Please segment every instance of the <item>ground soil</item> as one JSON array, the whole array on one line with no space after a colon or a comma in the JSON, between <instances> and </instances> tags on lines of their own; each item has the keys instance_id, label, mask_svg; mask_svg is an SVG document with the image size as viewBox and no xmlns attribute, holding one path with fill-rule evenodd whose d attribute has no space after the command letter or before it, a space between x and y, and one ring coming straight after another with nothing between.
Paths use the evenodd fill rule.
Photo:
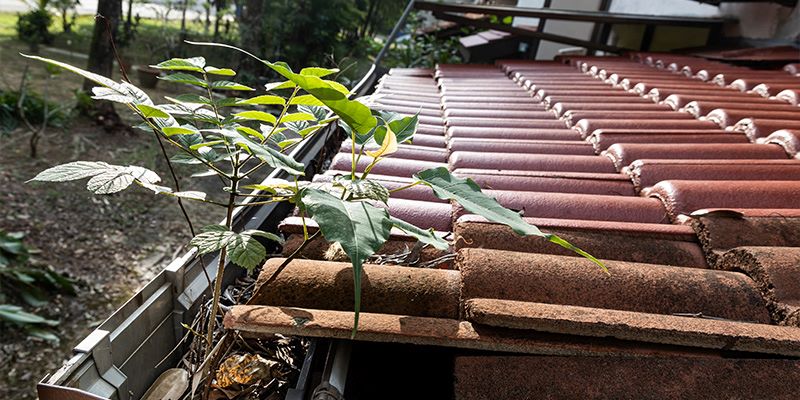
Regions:
<instances>
[{"instance_id":1,"label":"ground soil","mask_svg":"<svg viewBox=\"0 0 800 400\"><path fill-rule=\"evenodd\" d=\"M79 294L75 296L54 295L52 303L37 312L62 322L56 329L62 341L57 345L25 337L24 333L0 327L0 399L35 399L35 384L49 372L55 371L69 356L73 346L156 274L177 254L184 249L191 235L175 201L165 197L157 197L142 188L131 188L115 195L97 196L87 191L84 182L52 184L24 183L38 172L53 165L76 160L96 160L123 165L138 165L154 170L171 186L170 175L153 136L141 131L123 129L107 132L88 119L76 118L65 129L49 128L39 145L39 158L31 159L28 153L28 132L20 129L0 138L0 230L25 232L27 244L39 250L34 258L79 281ZM72 101L72 90L80 86L80 80L64 73L56 79L45 81L46 74L40 65L31 64L33 89L39 90L48 84L52 98L62 102ZM0 83L18 82L26 62L16 55L16 49L4 41L0 52L5 64ZM208 204L192 203L187 206L196 227L222 220L223 212ZM219 182L206 177L199 181L182 178L182 190L218 191ZM194 170L182 167L178 172L187 178ZM170 87L163 85L152 98L170 91Z\"/></svg>"}]
</instances>

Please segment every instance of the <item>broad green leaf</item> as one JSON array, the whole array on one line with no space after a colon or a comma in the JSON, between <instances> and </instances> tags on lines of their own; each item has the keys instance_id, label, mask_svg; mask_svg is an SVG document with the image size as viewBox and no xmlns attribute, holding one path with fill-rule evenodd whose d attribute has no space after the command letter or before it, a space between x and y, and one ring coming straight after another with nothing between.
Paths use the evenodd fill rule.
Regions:
<instances>
[{"instance_id":1,"label":"broad green leaf","mask_svg":"<svg viewBox=\"0 0 800 400\"><path fill-rule=\"evenodd\" d=\"M249 230L238 234L228 230L225 226L219 225L210 225L203 228L201 233L195 236L190 242L191 245L197 247L199 252L203 254L209 253L220 250L224 248L229 259L236 264L251 271L266 257L266 250L263 245L256 240L253 236L259 236L282 243L282 239L273 234L256 230Z\"/></svg>"},{"instance_id":2,"label":"broad green leaf","mask_svg":"<svg viewBox=\"0 0 800 400\"><path fill-rule=\"evenodd\" d=\"M507 225L520 235L547 236L536 227L525 222L518 213L502 206L493 198L483 193L477 184L469 178L464 179L454 176L444 167L439 167L422 171L416 174L415 178L432 188L434 193L438 198L446 200L454 200L470 212L484 217L491 221Z\"/></svg>"},{"instance_id":3,"label":"broad green leaf","mask_svg":"<svg viewBox=\"0 0 800 400\"><path fill-rule=\"evenodd\" d=\"M254 91L255 89L235 82L219 80L221 81L217 81L211 82L211 88L214 90L226 90L247 91Z\"/></svg>"},{"instance_id":4,"label":"broad green leaf","mask_svg":"<svg viewBox=\"0 0 800 400\"><path fill-rule=\"evenodd\" d=\"M434 194L441 199L454 200L470 212L482 216L490 221L500 223L508 226L515 232L520 235L526 236L530 235L543 237L552 242L573 251L595 263L607 272L606 266L594 257L559 237L551 234L545 234L536 227L528 223L517 213L500 205L496 200L483 193L475 182L468 178L462 179L451 175L449 171L442 167L422 171L415 175L415 179L419 179L425 184L433 189Z\"/></svg>"},{"instance_id":5,"label":"broad green leaf","mask_svg":"<svg viewBox=\"0 0 800 400\"><path fill-rule=\"evenodd\" d=\"M241 133L247 134L248 135L253 136L262 141L265 139L264 135L260 132L252 128L245 126L241 125L234 128Z\"/></svg>"},{"instance_id":6,"label":"broad green leaf","mask_svg":"<svg viewBox=\"0 0 800 400\"><path fill-rule=\"evenodd\" d=\"M252 141L243 136L234 139L234 143L240 147L251 153L271 167L274 168L284 170L289 173L295 175L305 175L305 166L290 156L282 153L265 145L260 144Z\"/></svg>"},{"instance_id":7,"label":"broad green leaf","mask_svg":"<svg viewBox=\"0 0 800 400\"><path fill-rule=\"evenodd\" d=\"M304 188L300 194L301 208L318 224L319 228L326 240L339 244L350 259L353 267L355 296L353 337L357 329L360 310L361 285L363 262L381 248L388 239L391 231L392 223L386 210L375 207L365 202L350 202L344 201L324 191L311 188Z\"/></svg>"},{"instance_id":8,"label":"broad green leaf","mask_svg":"<svg viewBox=\"0 0 800 400\"><path fill-rule=\"evenodd\" d=\"M237 98L225 97L226 98L213 99L212 104L218 108L228 107L232 107L238 105L238 103L241 99Z\"/></svg>"},{"instance_id":9,"label":"broad green leaf","mask_svg":"<svg viewBox=\"0 0 800 400\"><path fill-rule=\"evenodd\" d=\"M179 103L191 103L205 105L210 104L210 100L206 97L195 94L181 94L173 98L165 96L166 99Z\"/></svg>"},{"instance_id":10,"label":"broad green leaf","mask_svg":"<svg viewBox=\"0 0 800 400\"><path fill-rule=\"evenodd\" d=\"M325 105L322 102L312 95L303 95L292 98L289 104L293 105L316 106L321 106Z\"/></svg>"},{"instance_id":11,"label":"broad green leaf","mask_svg":"<svg viewBox=\"0 0 800 400\"><path fill-rule=\"evenodd\" d=\"M334 180L335 184L342 187L351 193L356 199L366 199L377 200L387 204L390 195L389 191L381 184L379 182L367 179L360 179L352 180L344 176L337 176Z\"/></svg>"},{"instance_id":12,"label":"broad green leaf","mask_svg":"<svg viewBox=\"0 0 800 400\"><path fill-rule=\"evenodd\" d=\"M236 74L237 73L233 70L228 68L217 68L212 66L208 66L204 68L204 69L207 74L209 74L221 76L235 76Z\"/></svg>"},{"instance_id":13,"label":"broad green leaf","mask_svg":"<svg viewBox=\"0 0 800 400\"><path fill-rule=\"evenodd\" d=\"M367 133L377 124L377 120L371 113L370 109L362 103L349 99L349 91L340 84L332 81L327 81L315 76L309 76L295 73L284 63L273 63L259 58L251 53L234 46L224 44L203 42L193 42L187 41L187 43L198 45L222 47L233 49L243 53L260 61L307 92L313 95L340 117L343 121L358 132L363 134Z\"/></svg>"},{"instance_id":14,"label":"broad green leaf","mask_svg":"<svg viewBox=\"0 0 800 400\"><path fill-rule=\"evenodd\" d=\"M115 91L124 96L130 96L136 99L136 103L148 104L152 104L151 100L143 91L131 84L124 82L118 83L111 79L101 75L81 69L65 63L43 57L20 54L24 57L44 62L45 63L62 68L77 74L97 84Z\"/></svg>"},{"instance_id":15,"label":"broad green leaf","mask_svg":"<svg viewBox=\"0 0 800 400\"><path fill-rule=\"evenodd\" d=\"M278 142L277 144L281 150L283 150L300 142L304 139L302 138L291 138L293 139L289 139Z\"/></svg>"},{"instance_id":16,"label":"broad green leaf","mask_svg":"<svg viewBox=\"0 0 800 400\"><path fill-rule=\"evenodd\" d=\"M247 230L240 233L243 235L247 235L251 236L262 237L280 244L284 243L284 239L277 235L273 233L267 232L260 230Z\"/></svg>"},{"instance_id":17,"label":"broad green leaf","mask_svg":"<svg viewBox=\"0 0 800 400\"><path fill-rule=\"evenodd\" d=\"M175 58L167 60L155 65L150 65L150 67L163 70L191 71L192 72L203 72L203 66L205 65L205 61L201 56L189 59Z\"/></svg>"},{"instance_id":18,"label":"broad green leaf","mask_svg":"<svg viewBox=\"0 0 800 400\"><path fill-rule=\"evenodd\" d=\"M314 115L306 113L299 112L295 113L286 114L282 117L279 123L286 123L302 121L312 121L316 120Z\"/></svg>"},{"instance_id":19,"label":"broad green leaf","mask_svg":"<svg viewBox=\"0 0 800 400\"><path fill-rule=\"evenodd\" d=\"M207 88L208 84L203 80L193 75L185 73L176 73L157 78L159 79L176 83L183 83L198 86L203 88Z\"/></svg>"},{"instance_id":20,"label":"broad green leaf","mask_svg":"<svg viewBox=\"0 0 800 400\"><path fill-rule=\"evenodd\" d=\"M378 150L372 151L366 151L366 154L376 159L390 155L394 153L398 150L398 143L397 139L393 130L389 127L384 135L381 146Z\"/></svg>"},{"instance_id":21,"label":"broad green leaf","mask_svg":"<svg viewBox=\"0 0 800 400\"><path fill-rule=\"evenodd\" d=\"M76 180L91 177L108 171L114 168L110 165L104 162L76 161L49 168L41 172L27 182L33 181L56 182L60 182Z\"/></svg>"},{"instance_id":22,"label":"broad green leaf","mask_svg":"<svg viewBox=\"0 0 800 400\"><path fill-rule=\"evenodd\" d=\"M142 113L145 118L162 118L167 119L171 116L157 107L143 104L137 104L136 107Z\"/></svg>"},{"instance_id":23,"label":"broad green leaf","mask_svg":"<svg viewBox=\"0 0 800 400\"><path fill-rule=\"evenodd\" d=\"M93 176L87 183L87 189L96 194L109 194L116 193L125 189L133 183L135 178L127 171L120 169L116 169Z\"/></svg>"},{"instance_id":24,"label":"broad green leaf","mask_svg":"<svg viewBox=\"0 0 800 400\"><path fill-rule=\"evenodd\" d=\"M26 325L29 324L39 324L53 326L58 325L57 321L50 320L35 314L29 313L23 310L21 307L7 304L0 304L0 320L13 323Z\"/></svg>"},{"instance_id":25,"label":"broad green leaf","mask_svg":"<svg viewBox=\"0 0 800 400\"><path fill-rule=\"evenodd\" d=\"M225 143L225 141L223 140L214 140L212 141L211 141L199 143L194 144L190 146L189 147L190 150L199 150L200 148L207 147L213 147L213 146Z\"/></svg>"},{"instance_id":26,"label":"broad green leaf","mask_svg":"<svg viewBox=\"0 0 800 400\"><path fill-rule=\"evenodd\" d=\"M246 269L250 272L257 267L266 256L266 248L250 235L243 233L241 234L234 234L231 240L226 247L226 252L229 259L234 263Z\"/></svg>"},{"instance_id":27,"label":"broad green leaf","mask_svg":"<svg viewBox=\"0 0 800 400\"><path fill-rule=\"evenodd\" d=\"M331 81L326 81L316 76L308 76L295 73L284 63L273 63L259 58L251 53L231 45L203 42L186 42L191 44L229 48L243 53L258 60L318 99L340 117L345 122L359 133L367 133L378 123L369 108L360 102L349 99L349 91L341 85Z\"/></svg>"},{"instance_id":28,"label":"broad green leaf","mask_svg":"<svg viewBox=\"0 0 800 400\"><path fill-rule=\"evenodd\" d=\"M291 81L284 81L282 82L276 82L265 84L265 90L268 91L278 90L285 89L292 89L296 87L295 83Z\"/></svg>"},{"instance_id":29,"label":"broad green leaf","mask_svg":"<svg viewBox=\"0 0 800 400\"><path fill-rule=\"evenodd\" d=\"M444 251L447 251L449 247L449 243L442 238L436 235L432 229L425 230L415 226L407 222L394 217L390 217L394 227L398 228L410 235L415 237L424 244L430 245L437 249Z\"/></svg>"},{"instance_id":30,"label":"broad green leaf","mask_svg":"<svg viewBox=\"0 0 800 400\"><path fill-rule=\"evenodd\" d=\"M266 122L273 125L277 122L277 118L272 114L265 112L252 110L254 111L246 111L233 114L236 117L246 120L255 120L259 121Z\"/></svg>"},{"instance_id":31,"label":"broad green leaf","mask_svg":"<svg viewBox=\"0 0 800 400\"><path fill-rule=\"evenodd\" d=\"M303 75L322 77L330 75L341 71L337 68L332 69L317 67L307 67L300 70L300 74Z\"/></svg>"},{"instance_id":32,"label":"broad green leaf","mask_svg":"<svg viewBox=\"0 0 800 400\"><path fill-rule=\"evenodd\" d=\"M301 131L297 131L297 132L300 136L304 138L313 133L314 133L325 126L326 125L315 125L299 130Z\"/></svg>"},{"instance_id":33,"label":"broad green leaf","mask_svg":"<svg viewBox=\"0 0 800 400\"><path fill-rule=\"evenodd\" d=\"M115 102L123 104L129 104L136 103L137 99L129 95L122 94L117 91L106 87L98 86L91 89L93 94L92 98L98 100L103 100Z\"/></svg>"},{"instance_id":34,"label":"broad green leaf","mask_svg":"<svg viewBox=\"0 0 800 400\"><path fill-rule=\"evenodd\" d=\"M396 117L392 120L387 120L389 126L396 136L396 141L400 144L412 139L417 129L418 123L418 115L413 115L415 116ZM385 133L385 129L383 130L376 129L374 136L376 143L383 143Z\"/></svg>"},{"instance_id":35,"label":"broad green leaf","mask_svg":"<svg viewBox=\"0 0 800 400\"><path fill-rule=\"evenodd\" d=\"M251 98L238 101L236 105L284 105L285 101L283 97L271 95L262 95Z\"/></svg>"},{"instance_id":36,"label":"broad green leaf","mask_svg":"<svg viewBox=\"0 0 800 400\"><path fill-rule=\"evenodd\" d=\"M180 135L194 134L198 134L199 131L193 127L189 125L182 126L178 126L168 127L162 128L162 132L167 136Z\"/></svg>"}]
</instances>

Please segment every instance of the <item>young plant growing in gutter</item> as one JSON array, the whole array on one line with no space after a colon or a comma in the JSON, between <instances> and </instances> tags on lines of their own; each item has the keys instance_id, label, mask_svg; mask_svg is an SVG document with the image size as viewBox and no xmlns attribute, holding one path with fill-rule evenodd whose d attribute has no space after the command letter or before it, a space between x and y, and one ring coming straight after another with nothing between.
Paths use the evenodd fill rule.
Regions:
<instances>
[{"instance_id":1,"label":"young plant growing in gutter","mask_svg":"<svg viewBox=\"0 0 800 400\"><path fill-rule=\"evenodd\" d=\"M351 261L354 272L355 301L353 336L357 330L360 307L361 278L363 262L378 251L388 239L392 228L398 228L428 245L447 251L449 243L429 229L424 229L392 216L380 203L386 203L392 193L417 185L427 185L439 199L456 201L470 212L509 226L518 234L538 236L576 252L605 268L598 260L555 235L545 233L524 221L518 213L503 207L494 199L484 194L472 180L455 177L445 168L426 169L414 175L414 183L391 191L370 177L370 171L384 159L398 150L398 144L411 141L417 128L418 116L404 116L370 109L367 104L351 99L348 88L327 78L338 70L312 67L295 72L285 63L266 61L233 46L211 43L192 43L234 49L253 57L285 79L265 86L268 93L245 98L233 98L220 95L226 91L255 92L253 88L228 80L236 74L233 69L208 66L202 57L168 60L153 66L169 73L161 79L198 87L202 94L192 93L166 97L167 103L157 104L143 91L126 81L118 82L61 62L36 56L27 56L71 71L98 84L93 90L94 98L121 103L142 120L138 127L151 133L161 145L171 172L172 187L164 185L156 173L140 166L116 165L99 161L76 161L46 169L34 177L31 181L58 182L88 179L87 189L100 195L116 193L135 185L159 195L174 197L184 212L182 201L196 201L210 203L226 209L226 218L222 224L203 227L190 242L201 254L219 253L213 291L211 315L217 316L223 275L227 260L252 272L266 257L266 249L256 238L281 243L282 239L273 233L256 230L234 231L234 209L288 201L297 206L302 217L314 220L319 228L312 236L304 228L304 243L278 268L276 275L312 240L321 234L327 241L340 245ZM291 150L336 121L346 130L352 144L352 168L349 175L337 177L332 184L314 184L304 181L305 166L288 155ZM227 201L213 201L203 192L181 190L171 163L193 164L201 168L197 175L217 175L222 182ZM254 174L266 167L286 171L291 180L271 180L254 184L250 182ZM212 317L205 328L207 350L212 348L216 319ZM362 156L370 161L364 172L358 172L356 166ZM163 143L176 153L169 158ZM265 106L280 109L277 114L268 111Z\"/></svg>"}]
</instances>

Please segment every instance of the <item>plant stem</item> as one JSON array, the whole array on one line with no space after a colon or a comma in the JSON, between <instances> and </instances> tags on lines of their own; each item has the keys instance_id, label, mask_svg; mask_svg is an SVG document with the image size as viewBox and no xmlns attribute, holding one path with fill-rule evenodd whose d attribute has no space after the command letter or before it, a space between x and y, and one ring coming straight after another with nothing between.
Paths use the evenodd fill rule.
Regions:
<instances>
[{"instance_id":1,"label":"plant stem","mask_svg":"<svg viewBox=\"0 0 800 400\"><path fill-rule=\"evenodd\" d=\"M422 183L422 181L416 181L416 182L406 185L393 189L389 190L390 193L394 193L400 191L416 186Z\"/></svg>"},{"instance_id":2,"label":"plant stem","mask_svg":"<svg viewBox=\"0 0 800 400\"><path fill-rule=\"evenodd\" d=\"M212 300L212 307L208 323L206 340L207 346L206 356L210 355L213 347L213 341L216 322L216 317L219 307L219 300L221 296L222 284L224 273L226 257L226 248L221 248L219 255L219 259L218 268L214 283L214 290ZM229 202L226 217L226 227L230 230L232 226L233 211L235 208L235 203L236 195L232 192L229 197ZM237 183L235 179L231 182L234 189Z\"/></svg>"}]
</instances>

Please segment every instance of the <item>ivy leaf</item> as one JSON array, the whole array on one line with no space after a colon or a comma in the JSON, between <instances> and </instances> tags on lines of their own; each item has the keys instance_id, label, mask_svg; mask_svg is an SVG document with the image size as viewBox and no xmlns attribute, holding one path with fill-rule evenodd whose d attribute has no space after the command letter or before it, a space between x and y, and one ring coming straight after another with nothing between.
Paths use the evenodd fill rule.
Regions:
<instances>
[{"instance_id":1,"label":"ivy leaf","mask_svg":"<svg viewBox=\"0 0 800 400\"><path fill-rule=\"evenodd\" d=\"M446 251L449 249L449 243L442 238L434 233L433 229L425 230L400 219L393 217L389 217L395 227L400 229L412 236L416 238L421 242L427 245L430 245L439 250Z\"/></svg>"},{"instance_id":2,"label":"ivy leaf","mask_svg":"<svg viewBox=\"0 0 800 400\"><path fill-rule=\"evenodd\" d=\"M445 167L440 167L421 171L413 177L419 180L424 184L430 187L438 198L446 200L454 200L470 212L485 217L490 221L500 223L508 226L516 233L523 236L539 236L585 257L601 267L604 271L608 272L604 264L594 257L559 237L551 234L545 234L535 226L528 223L517 213L500 205L497 200L483 193L477 184L469 178L463 179L453 176Z\"/></svg>"},{"instance_id":3,"label":"ivy leaf","mask_svg":"<svg viewBox=\"0 0 800 400\"><path fill-rule=\"evenodd\" d=\"M389 237L391 231L392 223L386 210L375 207L365 202L350 202L344 201L324 191L311 188L304 188L300 193L300 206L318 225L325 239L331 242L339 243L352 262L353 270L355 294L353 337L357 330L361 296L361 278L364 261L382 247Z\"/></svg>"},{"instance_id":4,"label":"ivy leaf","mask_svg":"<svg viewBox=\"0 0 800 400\"><path fill-rule=\"evenodd\" d=\"M365 179L358 179L352 180L348 177L339 175L334 178L334 183L337 185L342 187L350 192L357 198L377 200L387 204L390 194L387 188L378 182L373 180Z\"/></svg>"},{"instance_id":5,"label":"ivy leaf","mask_svg":"<svg viewBox=\"0 0 800 400\"><path fill-rule=\"evenodd\" d=\"M238 101L236 105L285 105L285 99L279 96L271 95L262 95L251 98Z\"/></svg>"},{"instance_id":6,"label":"ivy leaf","mask_svg":"<svg viewBox=\"0 0 800 400\"><path fill-rule=\"evenodd\" d=\"M248 91L253 91L256 89L234 82L221 80L217 81L211 82L211 90L227 90Z\"/></svg>"}]
</instances>

